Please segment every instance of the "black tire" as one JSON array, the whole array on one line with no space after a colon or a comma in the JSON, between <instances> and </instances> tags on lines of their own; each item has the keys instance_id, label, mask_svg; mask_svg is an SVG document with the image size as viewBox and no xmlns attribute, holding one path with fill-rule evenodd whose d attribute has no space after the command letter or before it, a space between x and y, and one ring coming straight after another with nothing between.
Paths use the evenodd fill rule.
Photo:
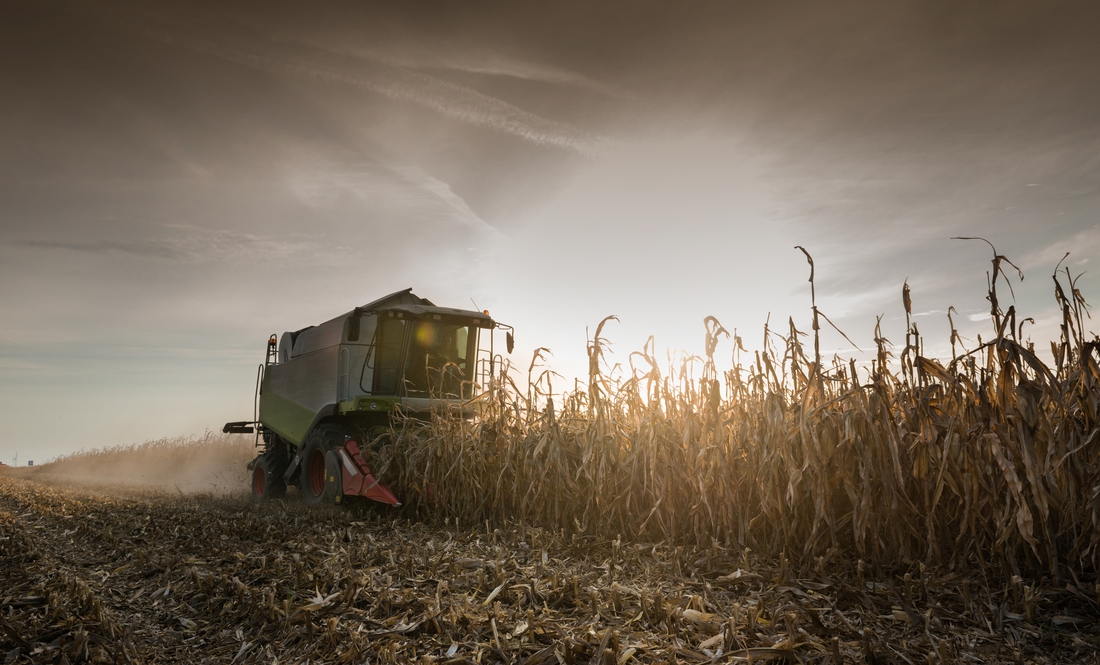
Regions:
<instances>
[{"instance_id":1,"label":"black tire","mask_svg":"<svg viewBox=\"0 0 1100 665\"><path fill-rule=\"evenodd\" d=\"M280 465L277 460L268 454L257 457L252 469L252 501L258 503L264 503L271 500L284 497L286 492L286 485L281 475L285 470L285 463Z\"/></svg>"},{"instance_id":2,"label":"black tire","mask_svg":"<svg viewBox=\"0 0 1100 665\"><path fill-rule=\"evenodd\" d=\"M329 450L325 456L325 487L322 494L322 503L341 503L343 494L342 485L342 465L339 457L335 450Z\"/></svg>"},{"instance_id":3,"label":"black tire","mask_svg":"<svg viewBox=\"0 0 1100 665\"><path fill-rule=\"evenodd\" d=\"M333 500L325 494L327 474L326 463L326 454L343 444L343 437L338 430L328 428L320 428L310 433L300 451L300 463L299 486L301 490L304 502L308 504L316 504Z\"/></svg>"}]
</instances>

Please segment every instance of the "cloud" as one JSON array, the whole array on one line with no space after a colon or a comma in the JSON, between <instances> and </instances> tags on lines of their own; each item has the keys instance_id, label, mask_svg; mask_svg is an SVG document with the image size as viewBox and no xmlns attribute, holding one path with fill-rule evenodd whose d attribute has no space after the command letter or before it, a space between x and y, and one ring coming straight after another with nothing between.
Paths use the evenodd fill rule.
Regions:
<instances>
[{"instance_id":1,"label":"cloud","mask_svg":"<svg viewBox=\"0 0 1100 665\"><path fill-rule=\"evenodd\" d=\"M288 189L298 201L314 208L323 208L335 205L341 196L348 195L363 201L371 201L386 193L389 170L374 164L342 164L311 159L296 159L287 176Z\"/></svg>"},{"instance_id":2,"label":"cloud","mask_svg":"<svg viewBox=\"0 0 1100 665\"><path fill-rule=\"evenodd\" d=\"M351 249L340 247L331 247L310 239L303 239L297 234L295 240L281 240L228 230L208 229L186 225L166 225L166 227L184 232L166 237L125 240L68 241L44 240L28 240L14 243L21 246L45 249L61 249L96 254L123 254L147 259L199 263L244 260L275 260L287 262L307 261L323 254L327 257L354 254Z\"/></svg>"},{"instance_id":3,"label":"cloud","mask_svg":"<svg viewBox=\"0 0 1100 665\"><path fill-rule=\"evenodd\" d=\"M1021 268L1034 268L1052 270L1069 251L1070 255L1063 265L1081 265L1100 254L1100 224L1074 234L1072 237L1053 242L1044 247L1025 254L1020 263Z\"/></svg>"},{"instance_id":4,"label":"cloud","mask_svg":"<svg viewBox=\"0 0 1100 665\"><path fill-rule=\"evenodd\" d=\"M345 51L349 54L409 69L442 69L477 74L509 77L575 87L592 91L611 97L629 99L636 96L624 88L590 78L578 73L538 63L507 57L492 53L449 53L444 56L437 55L402 53L398 54L378 52L353 48Z\"/></svg>"},{"instance_id":5,"label":"cloud","mask_svg":"<svg viewBox=\"0 0 1100 665\"><path fill-rule=\"evenodd\" d=\"M420 190L430 193L434 198L445 206L451 218L461 224L478 233L496 237L501 235L500 231L485 221L472 210L463 198L457 195L448 184L415 167L397 167L392 170L405 180Z\"/></svg>"},{"instance_id":6,"label":"cloud","mask_svg":"<svg viewBox=\"0 0 1100 665\"><path fill-rule=\"evenodd\" d=\"M48 367L45 364L24 359L5 356L0 358L0 371L9 371L14 370L32 372L38 372Z\"/></svg>"},{"instance_id":7,"label":"cloud","mask_svg":"<svg viewBox=\"0 0 1100 665\"><path fill-rule=\"evenodd\" d=\"M409 219L422 220L426 218L456 223L482 236L497 237L501 235L500 231L477 214L462 197L455 193L449 184L414 166L384 166L376 164L357 165L353 164L342 165L325 162L302 163L298 162L288 178L290 191L302 202L313 207L334 206L342 195L347 195L364 202L378 204L383 201L410 214Z\"/></svg>"},{"instance_id":8,"label":"cloud","mask_svg":"<svg viewBox=\"0 0 1100 665\"><path fill-rule=\"evenodd\" d=\"M518 137L540 146L567 149L589 157L599 155L609 143L607 139L566 123L543 118L502 100L432 76L371 58L361 58L353 71L346 71L337 63L309 63L306 58L268 55L255 50L245 50L202 39L187 38L165 33L149 33L152 38L247 66L284 75L339 83L381 95L395 101L412 103L435 111L454 120Z\"/></svg>"}]
</instances>

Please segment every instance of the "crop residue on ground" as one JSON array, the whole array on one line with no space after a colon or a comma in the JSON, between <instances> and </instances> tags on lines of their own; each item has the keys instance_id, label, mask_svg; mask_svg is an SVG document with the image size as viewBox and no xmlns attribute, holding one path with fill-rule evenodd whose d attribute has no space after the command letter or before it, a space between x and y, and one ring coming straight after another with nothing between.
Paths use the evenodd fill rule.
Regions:
<instances>
[{"instance_id":1,"label":"crop residue on ground","mask_svg":"<svg viewBox=\"0 0 1100 665\"><path fill-rule=\"evenodd\" d=\"M569 536L533 527L414 523L373 508L308 509L293 501L254 507L243 499L172 493L103 493L18 478L0 474L0 640L9 662L297 662L598 663L659 662L1081 662L1097 654L1093 599L1080 591L1021 588L986 590L962 576L925 574L878 578L847 563L796 575L784 559L768 560L748 551L622 542L613 538Z\"/></svg>"}]
</instances>

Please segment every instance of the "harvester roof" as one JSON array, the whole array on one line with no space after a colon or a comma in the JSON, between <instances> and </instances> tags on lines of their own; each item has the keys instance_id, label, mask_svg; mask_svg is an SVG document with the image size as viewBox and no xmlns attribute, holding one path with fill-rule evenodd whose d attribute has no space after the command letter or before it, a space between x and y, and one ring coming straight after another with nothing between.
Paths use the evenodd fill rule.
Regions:
<instances>
[{"instance_id":1,"label":"harvester roof","mask_svg":"<svg viewBox=\"0 0 1100 665\"><path fill-rule=\"evenodd\" d=\"M471 323L480 327L491 327L494 323L490 316L482 312L444 307L400 304L392 306L374 309L373 311L398 311L407 313L412 317L419 318L423 317L430 318L436 314L435 318L452 317L466 319Z\"/></svg>"},{"instance_id":2,"label":"harvester roof","mask_svg":"<svg viewBox=\"0 0 1100 665\"><path fill-rule=\"evenodd\" d=\"M435 306L431 301L415 295L410 288L386 296L363 306L359 307L356 311L364 313L374 311L401 311L417 317L434 314L472 319L476 319L479 325L488 326L492 324L492 318L486 313L477 311Z\"/></svg>"},{"instance_id":3,"label":"harvester roof","mask_svg":"<svg viewBox=\"0 0 1100 665\"><path fill-rule=\"evenodd\" d=\"M490 316L482 312L435 306L431 301L413 294L412 289L408 288L388 295L344 313L316 326L310 326L296 331L284 333L279 344L280 356L283 360L338 343L343 334L345 321L354 315L390 311L404 312L410 318L464 319L466 323L482 328L493 328L495 324Z\"/></svg>"}]
</instances>

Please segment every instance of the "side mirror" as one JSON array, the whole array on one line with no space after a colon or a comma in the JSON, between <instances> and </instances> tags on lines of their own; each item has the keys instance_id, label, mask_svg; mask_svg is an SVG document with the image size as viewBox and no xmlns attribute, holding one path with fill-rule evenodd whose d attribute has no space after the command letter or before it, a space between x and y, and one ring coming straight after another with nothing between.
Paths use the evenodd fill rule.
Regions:
<instances>
[{"instance_id":1,"label":"side mirror","mask_svg":"<svg viewBox=\"0 0 1100 665\"><path fill-rule=\"evenodd\" d=\"M514 351L514 340L513 333L510 331L506 333L506 344L507 352L510 354Z\"/></svg>"},{"instance_id":2,"label":"side mirror","mask_svg":"<svg viewBox=\"0 0 1100 665\"><path fill-rule=\"evenodd\" d=\"M360 316L358 313L354 313L349 321L347 340L353 342L360 341Z\"/></svg>"}]
</instances>

